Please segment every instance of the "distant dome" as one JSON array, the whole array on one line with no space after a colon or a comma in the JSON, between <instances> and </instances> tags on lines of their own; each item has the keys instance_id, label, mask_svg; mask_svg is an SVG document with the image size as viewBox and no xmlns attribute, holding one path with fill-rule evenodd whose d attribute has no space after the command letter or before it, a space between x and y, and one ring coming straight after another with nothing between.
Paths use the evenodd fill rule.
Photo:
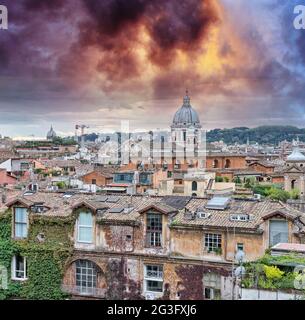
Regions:
<instances>
[{"instance_id":1,"label":"distant dome","mask_svg":"<svg viewBox=\"0 0 305 320\"><path fill-rule=\"evenodd\" d=\"M172 127L188 127L190 126L201 127L199 117L197 113L192 107L190 103L190 96L189 98L188 93L187 91L184 97L182 106L176 113L173 120Z\"/></svg>"},{"instance_id":2,"label":"distant dome","mask_svg":"<svg viewBox=\"0 0 305 320\"><path fill-rule=\"evenodd\" d=\"M57 136L55 131L54 130L52 126L51 127L48 133L47 134L47 140L51 140L55 138L57 137L55 136Z\"/></svg>"},{"instance_id":3,"label":"distant dome","mask_svg":"<svg viewBox=\"0 0 305 320\"><path fill-rule=\"evenodd\" d=\"M305 155L301 153L298 147L296 147L292 150L294 151L287 157L287 161L305 161Z\"/></svg>"}]
</instances>

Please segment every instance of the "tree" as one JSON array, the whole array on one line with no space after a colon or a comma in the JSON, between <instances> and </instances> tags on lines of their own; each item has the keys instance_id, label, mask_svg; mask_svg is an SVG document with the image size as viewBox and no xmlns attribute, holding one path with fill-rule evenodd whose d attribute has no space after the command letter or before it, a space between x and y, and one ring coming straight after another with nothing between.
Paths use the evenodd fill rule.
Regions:
<instances>
[{"instance_id":1,"label":"tree","mask_svg":"<svg viewBox=\"0 0 305 320\"><path fill-rule=\"evenodd\" d=\"M256 179L253 177L249 178L247 178L246 180L245 187L247 188L251 188L251 190L254 186L256 182Z\"/></svg>"},{"instance_id":2,"label":"tree","mask_svg":"<svg viewBox=\"0 0 305 320\"><path fill-rule=\"evenodd\" d=\"M218 176L215 178L215 182L223 182L223 177Z\"/></svg>"},{"instance_id":3,"label":"tree","mask_svg":"<svg viewBox=\"0 0 305 320\"><path fill-rule=\"evenodd\" d=\"M300 191L297 189L293 189L290 193L290 198L296 200L300 198Z\"/></svg>"},{"instance_id":4,"label":"tree","mask_svg":"<svg viewBox=\"0 0 305 320\"><path fill-rule=\"evenodd\" d=\"M272 184L264 185L258 184L254 186L253 189L254 194L259 194L265 197L267 197L269 195L270 189L272 189L274 186Z\"/></svg>"},{"instance_id":5,"label":"tree","mask_svg":"<svg viewBox=\"0 0 305 320\"><path fill-rule=\"evenodd\" d=\"M234 178L234 182L237 184L241 184L241 180L239 176L238 176Z\"/></svg>"},{"instance_id":6,"label":"tree","mask_svg":"<svg viewBox=\"0 0 305 320\"><path fill-rule=\"evenodd\" d=\"M286 191L279 189L275 188L271 188L268 193L268 197L273 200L277 200L285 202L290 198L290 193Z\"/></svg>"},{"instance_id":7,"label":"tree","mask_svg":"<svg viewBox=\"0 0 305 320\"><path fill-rule=\"evenodd\" d=\"M61 181L62 182L57 182L56 184L59 189L65 189L66 187L66 186L65 182Z\"/></svg>"}]
</instances>

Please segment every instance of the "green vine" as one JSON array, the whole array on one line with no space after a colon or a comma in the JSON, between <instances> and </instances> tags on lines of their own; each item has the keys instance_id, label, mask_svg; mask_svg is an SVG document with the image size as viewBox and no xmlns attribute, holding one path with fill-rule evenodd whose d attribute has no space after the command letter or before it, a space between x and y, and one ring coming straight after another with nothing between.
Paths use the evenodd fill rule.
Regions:
<instances>
[{"instance_id":1,"label":"green vine","mask_svg":"<svg viewBox=\"0 0 305 320\"><path fill-rule=\"evenodd\" d=\"M45 216L30 216L30 223L28 240L18 241L11 238L12 227L12 216L11 209L3 213L0 213L0 265L8 269L8 289L0 289L0 300L14 298L31 299L40 300L45 299L52 300L65 298L66 294L61 291L61 283L63 276L65 263L72 256L73 245L71 239L75 221L75 217L69 217L65 218ZM27 265L27 280L23 282L10 280L12 257L17 254L26 257Z\"/></svg>"}]
</instances>

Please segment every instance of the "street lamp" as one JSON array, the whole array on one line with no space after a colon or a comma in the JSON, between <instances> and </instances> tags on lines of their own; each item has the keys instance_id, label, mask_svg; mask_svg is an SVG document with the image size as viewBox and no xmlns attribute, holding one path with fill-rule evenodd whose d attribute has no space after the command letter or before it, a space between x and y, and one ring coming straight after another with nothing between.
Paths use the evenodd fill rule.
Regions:
<instances>
[{"instance_id":1,"label":"street lamp","mask_svg":"<svg viewBox=\"0 0 305 320\"><path fill-rule=\"evenodd\" d=\"M245 259L245 255L244 251L240 250L238 250L235 256L235 261L237 262L239 266L236 268L234 273L236 278L240 278L240 286L241 290L240 294L240 298L242 298L242 278L245 273L246 273L246 269L243 267L243 263Z\"/></svg>"}]
</instances>

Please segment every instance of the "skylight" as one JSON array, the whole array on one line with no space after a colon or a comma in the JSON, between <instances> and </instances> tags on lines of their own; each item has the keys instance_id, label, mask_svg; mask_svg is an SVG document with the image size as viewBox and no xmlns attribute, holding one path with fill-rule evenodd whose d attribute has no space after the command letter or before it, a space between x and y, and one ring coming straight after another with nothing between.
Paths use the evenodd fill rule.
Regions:
<instances>
[{"instance_id":1,"label":"skylight","mask_svg":"<svg viewBox=\"0 0 305 320\"><path fill-rule=\"evenodd\" d=\"M108 198L107 196L100 196L102 197L98 197L96 200L96 201L101 202L106 202Z\"/></svg>"},{"instance_id":2,"label":"skylight","mask_svg":"<svg viewBox=\"0 0 305 320\"><path fill-rule=\"evenodd\" d=\"M218 210L224 210L228 207L230 200L230 198L228 197L214 197L210 200L209 200L206 206L207 209Z\"/></svg>"},{"instance_id":3,"label":"skylight","mask_svg":"<svg viewBox=\"0 0 305 320\"><path fill-rule=\"evenodd\" d=\"M107 200L107 202L112 203L117 203L119 201L119 197L108 197Z\"/></svg>"},{"instance_id":4,"label":"skylight","mask_svg":"<svg viewBox=\"0 0 305 320\"><path fill-rule=\"evenodd\" d=\"M120 213L124 211L124 208L120 207L116 208L113 208L109 210L109 213Z\"/></svg>"}]
</instances>

